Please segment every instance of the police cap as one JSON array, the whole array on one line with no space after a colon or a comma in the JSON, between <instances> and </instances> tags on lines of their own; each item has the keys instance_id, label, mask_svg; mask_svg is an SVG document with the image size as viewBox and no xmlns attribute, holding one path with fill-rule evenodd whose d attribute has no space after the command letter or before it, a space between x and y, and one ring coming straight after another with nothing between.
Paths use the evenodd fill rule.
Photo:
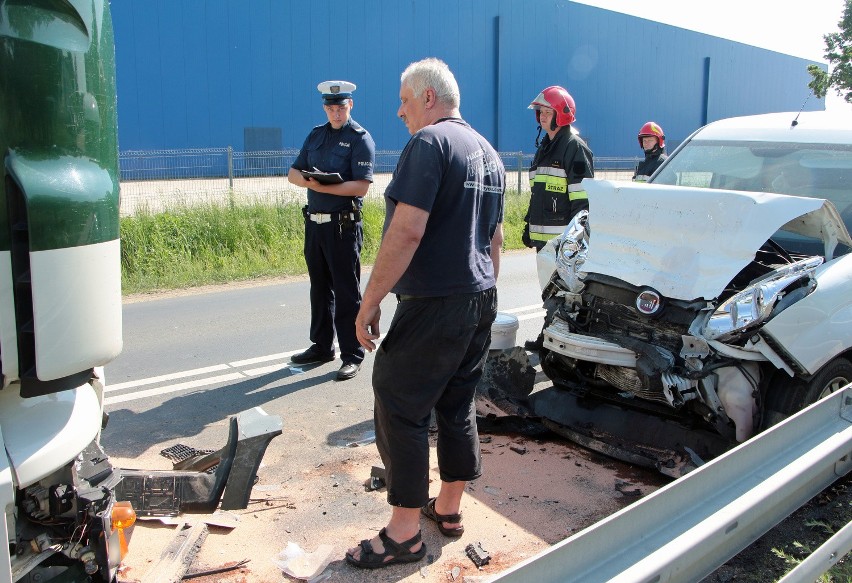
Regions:
<instances>
[{"instance_id":1,"label":"police cap","mask_svg":"<svg viewBox=\"0 0 852 583\"><path fill-rule=\"evenodd\" d=\"M322 95L324 105L333 105L340 104L352 97L352 92L356 89L356 85L347 81L324 81L316 87Z\"/></svg>"}]
</instances>

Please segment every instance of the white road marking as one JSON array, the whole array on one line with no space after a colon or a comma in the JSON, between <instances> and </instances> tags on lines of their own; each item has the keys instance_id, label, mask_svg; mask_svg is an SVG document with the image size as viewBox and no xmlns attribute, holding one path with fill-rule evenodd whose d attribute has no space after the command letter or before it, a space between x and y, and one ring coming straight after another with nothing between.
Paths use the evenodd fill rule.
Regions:
<instances>
[{"instance_id":1,"label":"white road marking","mask_svg":"<svg viewBox=\"0 0 852 583\"><path fill-rule=\"evenodd\" d=\"M105 388L105 392L110 392L172 380L205 374L211 372L215 372L229 369L229 364L220 364L201 368L157 376L139 380L109 385Z\"/></svg>"},{"instance_id":2,"label":"white road marking","mask_svg":"<svg viewBox=\"0 0 852 583\"><path fill-rule=\"evenodd\" d=\"M117 396L105 398L104 405L111 405L133 400L136 400L180 391L245 378L242 373L237 372L181 383Z\"/></svg>"},{"instance_id":3,"label":"white road marking","mask_svg":"<svg viewBox=\"0 0 852 583\"><path fill-rule=\"evenodd\" d=\"M537 318L543 318L547 312L543 310L539 310L539 311L517 317L519 321L523 321L532 319Z\"/></svg>"},{"instance_id":4,"label":"white road marking","mask_svg":"<svg viewBox=\"0 0 852 583\"><path fill-rule=\"evenodd\" d=\"M250 369L243 371L245 375L252 376L266 374L277 371L285 369L290 369L291 372L297 371L299 372L303 372L302 369L292 368L286 365L277 364L264 367Z\"/></svg>"},{"instance_id":5,"label":"white road marking","mask_svg":"<svg viewBox=\"0 0 852 583\"><path fill-rule=\"evenodd\" d=\"M257 357L228 363L228 366L236 368L249 365L254 364L287 358L295 354L298 354L306 349L299 349L293 351Z\"/></svg>"},{"instance_id":6,"label":"white road marking","mask_svg":"<svg viewBox=\"0 0 852 583\"><path fill-rule=\"evenodd\" d=\"M304 368L285 362L266 365L225 374L178 383L155 388L108 397L104 399L104 405L111 405L188 390L288 369L291 375L304 373ZM105 389L105 393L129 389L222 371L238 369L251 365L286 360L295 354L301 353L304 349L272 354L168 374L108 385ZM500 311L505 313L518 314L519 321L541 318L547 313L541 309L541 305L531 305ZM374 342L380 344L383 335Z\"/></svg>"}]
</instances>

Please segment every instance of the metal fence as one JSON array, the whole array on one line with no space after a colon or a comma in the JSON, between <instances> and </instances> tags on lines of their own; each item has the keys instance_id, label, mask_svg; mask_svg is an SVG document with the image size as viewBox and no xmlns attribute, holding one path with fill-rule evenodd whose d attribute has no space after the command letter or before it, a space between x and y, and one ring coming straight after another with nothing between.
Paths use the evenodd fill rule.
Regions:
<instances>
[{"instance_id":1,"label":"metal fence","mask_svg":"<svg viewBox=\"0 0 852 583\"><path fill-rule=\"evenodd\" d=\"M299 151L295 149L243 152L228 148L134 151L122 151L119 157L121 188L121 213L124 217L140 211L157 212L170 208L201 203L267 202L271 203L305 201L305 189L288 183L287 174ZM521 152L499 152L507 172L507 188L523 192L529 190L527 173L534 154ZM373 183L366 196L382 196L402 151L378 150L376 154ZM602 158L595 158L596 178L629 179L639 158Z\"/></svg>"}]
</instances>

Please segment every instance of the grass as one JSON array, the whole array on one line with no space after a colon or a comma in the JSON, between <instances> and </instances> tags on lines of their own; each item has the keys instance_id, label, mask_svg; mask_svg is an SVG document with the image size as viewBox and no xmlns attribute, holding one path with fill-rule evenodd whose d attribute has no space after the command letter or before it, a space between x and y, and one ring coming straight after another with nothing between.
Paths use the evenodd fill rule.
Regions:
<instances>
[{"instance_id":1,"label":"grass","mask_svg":"<svg viewBox=\"0 0 852 583\"><path fill-rule=\"evenodd\" d=\"M306 268L303 253L304 225L300 202L283 203L209 204L176 207L161 213L142 213L122 218L120 228L123 293L127 294L188 287L267 277L305 274ZM371 265L374 261L380 244L384 217L384 201L367 198L364 202L364 247L362 253L362 265ZM504 249L522 249L521 234L530 194L511 191L506 194Z\"/></svg>"},{"instance_id":2,"label":"grass","mask_svg":"<svg viewBox=\"0 0 852 583\"><path fill-rule=\"evenodd\" d=\"M793 540L793 552L789 552L783 549L775 547L771 549L773 554L784 561L785 565L791 569L799 565L804 559L812 554L813 550L810 545ZM843 558L816 579L816 583L849 583L852 579L852 561ZM820 520L805 520L805 526L814 530L821 531L824 537L830 537L836 534L834 527L827 522Z\"/></svg>"}]
</instances>

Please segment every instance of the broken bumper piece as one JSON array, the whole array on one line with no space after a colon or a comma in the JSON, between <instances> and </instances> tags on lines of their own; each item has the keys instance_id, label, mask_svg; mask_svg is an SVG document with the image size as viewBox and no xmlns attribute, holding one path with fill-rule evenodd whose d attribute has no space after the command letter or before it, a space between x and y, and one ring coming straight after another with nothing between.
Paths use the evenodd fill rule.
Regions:
<instances>
[{"instance_id":1,"label":"broken bumper piece","mask_svg":"<svg viewBox=\"0 0 852 583\"><path fill-rule=\"evenodd\" d=\"M731 448L732 444L717 434L683 425L674 420L596 400L589 400L573 391L552 387L533 394L530 399L533 411L542 417L542 423L552 431L592 450L629 463L655 469L661 473L675 478L680 477Z\"/></svg>"},{"instance_id":2,"label":"broken bumper piece","mask_svg":"<svg viewBox=\"0 0 852 583\"><path fill-rule=\"evenodd\" d=\"M580 360L622 367L635 368L637 357L635 352L611 342L601 339L570 332L567 323L557 319L544 330L544 347L555 353Z\"/></svg>"},{"instance_id":3,"label":"broken bumper piece","mask_svg":"<svg viewBox=\"0 0 852 583\"><path fill-rule=\"evenodd\" d=\"M272 439L282 433L282 422L280 417L267 415L260 406L240 413L230 419L229 437L225 446L217 454L205 455L198 470L145 470L119 469L122 479L116 488L116 499L130 501L138 516L175 516L181 513L212 513L221 504L221 510L246 509L258 468L268 445ZM203 471L210 467L210 455L219 459L215 472L210 474Z\"/></svg>"}]
</instances>

